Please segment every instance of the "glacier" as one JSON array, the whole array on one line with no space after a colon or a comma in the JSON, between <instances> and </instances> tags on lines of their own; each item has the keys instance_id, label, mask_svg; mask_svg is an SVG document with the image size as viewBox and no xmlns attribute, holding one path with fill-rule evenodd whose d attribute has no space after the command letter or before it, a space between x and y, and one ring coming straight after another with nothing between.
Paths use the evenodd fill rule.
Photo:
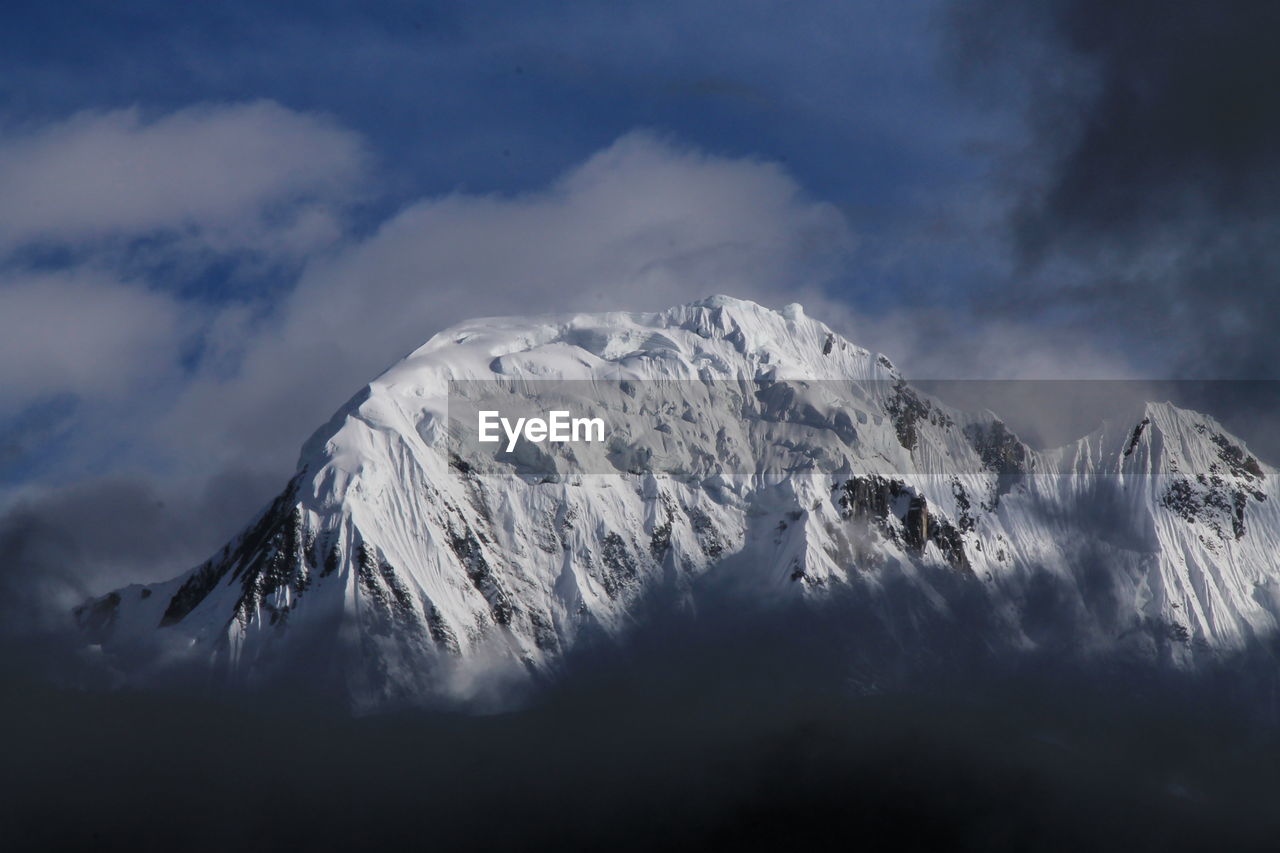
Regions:
<instances>
[{"instance_id":1,"label":"glacier","mask_svg":"<svg viewBox=\"0 0 1280 853\"><path fill-rule=\"evenodd\" d=\"M903 647L920 641L911 612L890 605L891 591L909 587L923 612L964 622L955 591L984 600L991 617L976 627L995 648L1029 651L1050 641L1024 604L1050 578L1057 607L1072 613L1069 644L1079 656L1122 654L1187 669L1267 641L1280 627L1280 509L1270 493L1277 474L1210 416L1151 402L1135 422L1111 423L1063 447L1040 451L1023 442L992 412L964 412L912 387L886 356L859 348L793 304L780 312L721 295L657 313L607 313L475 320L441 332L364 387L303 445L295 475L258 517L208 560L167 582L126 586L83 604L75 613L85 643L118 684L151 685L178 678L248 690L296 681L326 685L359 711L415 706L471 707L505 688L553 679L572 663L572 651L597 640L624 642L659 589L672 606L696 610L707 596L731 594L762 607L855 597ZM586 388L594 404L624 426L599 445L553 454L526 442L512 453L464 454L450 410L466 411L470 389L500 387L546 409L538 389Z\"/></svg>"}]
</instances>

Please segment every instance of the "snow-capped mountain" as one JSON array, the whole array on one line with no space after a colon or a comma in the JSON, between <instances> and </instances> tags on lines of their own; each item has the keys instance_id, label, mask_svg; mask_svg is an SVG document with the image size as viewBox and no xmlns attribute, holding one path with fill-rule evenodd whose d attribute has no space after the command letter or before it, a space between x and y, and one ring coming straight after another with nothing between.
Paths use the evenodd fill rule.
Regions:
<instances>
[{"instance_id":1,"label":"snow-capped mountain","mask_svg":"<svg viewBox=\"0 0 1280 853\"><path fill-rule=\"evenodd\" d=\"M659 313L618 313L472 321L441 333L370 383L305 444L295 477L247 529L201 565L166 583L123 588L78 608L77 619L108 665L131 683L150 683L182 670L241 685L270 684L298 675L329 680L359 709L469 699L493 680L555 674L569 650L592 634L624 637L644 596L660 588L696 602L708 577L730 576L735 590L758 600L824 598L841 589L870 600L906 583L940 613L958 585L990 602L1000 643L1029 648L1044 639L1021 607L1033 585L1051 577L1075 619L1073 640L1084 653L1118 649L1187 666L1276 631L1280 614L1280 508L1270 494L1277 475L1211 418L1164 404L1149 404L1138 422L1110 425L1066 447L1040 453L1020 441L995 415L960 412L910 387L886 357L856 347L792 305L779 314L744 300L716 297ZM561 397L568 386L612 427L603 443L555 449L524 440L509 453L459 440L460 413L476 409L478 389L493 388L534 405Z\"/></svg>"}]
</instances>

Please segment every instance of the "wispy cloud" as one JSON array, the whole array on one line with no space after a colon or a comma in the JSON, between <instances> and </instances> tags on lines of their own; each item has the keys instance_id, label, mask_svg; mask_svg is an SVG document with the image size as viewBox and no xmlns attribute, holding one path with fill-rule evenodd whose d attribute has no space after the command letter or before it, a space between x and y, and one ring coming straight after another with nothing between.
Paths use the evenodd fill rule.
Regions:
<instances>
[{"instance_id":1,"label":"wispy cloud","mask_svg":"<svg viewBox=\"0 0 1280 853\"><path fill-rule=\"evenodd\" d=\"M367 158L360 137L321 117L292 111L269 101L241 104L196 106L165 115L148 116L138 109L84 112L60 121L18 128L0 135L0 253L32 244L60 247L146 237L187 241L219 250L299 251L334 233L336 207L351 198L366 170Z\"/></svg>"},{"instance_id":2,"label":"wispy cloud","mask_svg":"<svg viewBox=\"0 0 1280 853\"><path fill-rule=\"evenodd\" d=\"M261 451L270 460L290 460L304 435L373 375L451 323L477 316L604 310L653 310L723 291L779 306L797 299L823 300L822 285L838 272L854 240L845 220L833 207L811 198L778 166L751 160L714 157L641 133L626 136L540 191L516 196L456 194L421 200L386 221L365 240L353 240L343 252L313 260L287 299L244 340L237 370L198 376L160 428L164 435L208 442L197 456Z\"/></svg>"},{"instance_id":3,"label":"wispy cloud","mask_svg":"<svg viewBox=\"0 0 1280 853\"><path fill-rule=\"evenodd\" d=\"M714 156L646 132L628 134L538 191L511 195L457 193L417 200L366 233L343 227L319 252L308 250L273 299L201 299L174 290L172 266L123 263L113 245L150 232L203 242L206 252L234 253L281 239L268 220L277 206L340 205L360 190L362 140L331 125L269 104L197 108L146 122L133 113L77 118L28 134L7 149L10 171L25 171L32 198L46 186L59 201L28 221L9 207L8 249L38 240L80 245L55 271L26 268L16 254L0 277L0 402L10 413L53 399L76 401L60 424L57 449L34 447L30 429L18 444L43 462L36 478L10 487L6 498L27 562L56 551L62 571L94 588L119 581L124 562L140 577L171 575L174 553L142 545L106 567L89 544L68 550L57 543L92 543L112 532L96 520L120 515L87 511L121 490L146 497L149 529L186 531L182 539L201 543L232 531L225 518L244 519L289 473L301 441L345 399L389 364L453 322L484 315L663 308L716 292L730 292L777 306L793 301L824 302L824 286L842 270L856 241L839 210L808 195L781 167L753 159ZM218 523L189 498L231 480L240 485L219 503ZM111 190L137 172L146 173L146 187L117 210ZM87 186L72 187L78 169L94 174ZM77 524L62 524L68 505L79 506ZM185 249L175 244L152 255L162 260Z\"/></svg>"},{"instance_id":4,"label":"wispy cloud","mask_svg":"<svg viewBox=\"0 0 1280 853\"><path fill-rule=\"evenodd\" d=\"M1007 170L1008 234L1016 269L991 308L1027 323L1056 316L1079 335L1109 344L1143 365L1147 375L1272 378L1280 351L1274 331L1280 264L1280 116L1273 83L1280 71L1273 35L1280 23L1280 7L1264 2L1213 4L1108 3L1097 0L1057 0L1036 5L989 0L953 4L952 33L963 75L1021 104L1025 131L1016 138L1023 148Z\"/></svg>"},{"instance_id":5,"label":"wispy cloud","mask_svg":"<svg viewBox=\"0 0 1280 853\"><path fill-rule=\"evenodd\" d=\"M97 400L142 392L143 386L177 370L184 324L182 307L171 297L100 273L71 272L0 276L0 416L33 401L66 394Z\"/></svg>"}]
</instances>

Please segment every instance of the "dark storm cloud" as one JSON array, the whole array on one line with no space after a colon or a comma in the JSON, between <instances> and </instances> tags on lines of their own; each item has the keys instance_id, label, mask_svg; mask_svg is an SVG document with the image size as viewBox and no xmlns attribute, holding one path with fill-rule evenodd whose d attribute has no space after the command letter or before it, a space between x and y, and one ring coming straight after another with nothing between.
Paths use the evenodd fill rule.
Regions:
<instances>
[{"instance_id":1,"label":"dark storm cloud","mask_svg":"<svg viewBox=\"0 0 1280 853\"><path fill-rule=\"evenodd\" d=\"M13 678L37 676L42 682L99 685L110 676L85 646L74 626L74 609L94 597L126 584L164 581L199 562L246 522L245 507L262 503L279 482L261 472L227 469L208 479L203 486L163 484L156 478L119 474L85 479L68 485L35 490L7 506L0 516L0 694L15 690Z\"/></svg>"},{"instance_id":2,"label":"dark storm cloud","mask_svg":"<svg viewBox=\"0 0 1280 853\"><path fill-rule=\"evenodd\" d=\"M969 82L1023 99L1031 135L1026 157L1004 177L1016 185L1010 228L1020 270L1010 310L1026 313L1040 308L1086 333L1099 330L1132 356L1188 375L1274 377L1277 346L1273 325L1280 310L1280 98L1280 51L1276 50L1280 5L1264 2L1179 3L1055 0L1030 6L993 0L980 4L955 4L952 10L953 44Z\"/></svg>"},{"instance_id":3,"label":"dark storm cloud","mask_svg":"<svg viewBox=\"0 0 1280 853\"><path fill-rule=\"evenodd\" d=\"M4 617L2 634L18 634L55 628L87 597L127 583L163 580L198 562L245 522L242 505L246 499L261 503L276 484L249 472L225 472L211 479L205 488L171 497L149 479L117 475L84 481L20 499L0 517L0 612Z\"/></svg>"},{"instance_id":4,"label":"dark storm cloud","mask_svg":"<svg viewBox=\"0 0 1280 853\"><path fill-rule=\"evenodd\" d=\"M875 612L839 606L767 613L736 607L648 623L625 645L598 648L536 706L506 713L472 716L401 714L353 720L314 702L279 696L244 705L174 694L56 690L18 681L0 704L6 772L0 776L0 831L19 849L341 849L449 849L767 850L1040 849L1139 850L1268 849L1276 834L1277 745L1245 710L1211 691L1142 677L1141 667L1113 674L1125 690L1101 689L1097 681L1031 665L1023 675L957 666L982 644L957 618L956 644L934 664L916 657L902 661L916 676L910 689L856 696L845 688L850 659L884 659L885 642L849 643L851 628ZM1059 610L1063 592L1046 577L1030 606ZM943 627L924 617L912 631Z\"/></svg>"}]
</instances>

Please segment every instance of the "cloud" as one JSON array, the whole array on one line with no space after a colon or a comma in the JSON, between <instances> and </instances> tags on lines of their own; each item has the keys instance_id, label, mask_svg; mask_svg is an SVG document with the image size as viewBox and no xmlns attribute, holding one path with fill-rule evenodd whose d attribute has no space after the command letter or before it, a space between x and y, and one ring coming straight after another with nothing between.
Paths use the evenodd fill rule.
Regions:
<instances>
[{"instance_id":1,"label":"cloud","mask_svg":"<svg viewBox=\"0 0 1280 853\"><path fill-rule=\"evenodd\" d=\"M242 104L196 106L153 118L136 109L82 112L65 120L8 130L0 136L0 251L31 244L76 245L115 239L158 236L197 242L222 251L241 249L297 251L334 235L335 206L350 199L365 173L368 159L361 138L324 118L296 112L267 100Z\"/></svg>"},{"instance_id":2,"label":"cloud","mask_svg":"<svg viewBox=\"0 0 1280 853\"><path fill-rule=\"evenodd\" d=\"M1064 317L1080 335L1116 342L1152 375L1274 377L1280 347L1272 327L1280 309L1276 285L1280 262L1280 117L1271 83L1280 73L1280 60L1272 35L1280 24L1280 8L1264 1L1209 4L1105 3L1098 0L1059 0L1031 6L991 0L952 5L959 68L990 91L1016 96L1023 109L1026 149L1010 159L1008 231L1018 267L997 304L1002 313L1023 318Z\"/></svg>"},{"instance_id":3,"label":"cloud","mask_svg":"<svg viewBox=\"0 0 1280 853\"><path fill-rule=\"evenodd\" d=\"M1071 329L1041 327L994 312L986 316L967 306L951 305L896 309L877 315L852 315L852 337L860 345L886 353L913 379L1057 380L1062 379L1118 379L1134 377L1133 366L1127 362L1118 348L1107 348L1098 341L1081 336Z\"/></svg>"},{"instance_id":4,"label":"cloud","mask_svg":"<svg viewBox=\"0 0 1280 853\"><path fill-rule=\"evenodd\" d=\"M517 195L445 195L412 202L364 237L348 231L332 250L307 256L288 292L274 302L208 304L174 295L161 286L168 270L150 273L149 288L102 270L111 266L95 254L75 269L59 273L11 273L0 284L0 384L12 400L29 402L58 391L79 401L34 414L0 446L51 459L29 484L10 488L0 520L18 578L47 569L66 589L99 591L124 579L175 575L200 557L176 541L214 550L290 476L301 442L361 385L449 324L477 316L669 307L717 292L729 292L777 306L800 299L825 316L823 286L842 269L854 242L847 223L836 209L810 197L779 166L750 159L712 156L647 132L621 138L538 191ZM85 218L103 233L192 220L214 230L237 208L253 209L278 186L237 174L237 163L226 161L222 181L257 186L199 208L173 207L112 219L106 209ZM57 449L32 448L41 423L57 421Z\"/></svg>"},{"instance_id":5,"label":"cloud","mask_svg":"<svg viewBox=\"0 0 1280 853\"><path fill-rule=\"evenodd\" d=\"M372 291L399 299L385 308L360 304L359 313L382 311L380 327L404 315L405 299L423 310L409 313L420 330L422 317L450 318L542 310L636 309L665 307L719 289L774 298L796 287L817 285L852 245L846 223L836 209L808 198L778 166L747 159L718 158L682 148L647 133L632 133L570 171L543 191L515 197L454 195L418 202L390 221L366 244L303 282L293 300L295 322L316 321L317 292L341 292L362 303ZM354 276L363 282L358 290L341 282Z\"/></svg>"},{"instance_id":6,"label":"cloud","mask_svg":"<svg viewBox=\"0 0 1280 853\"><path fill-rule=\"evenodd\" d=\"M68 394L91 399L113 398L139 392L142 385L171 375L177 369L184 324L181 306L170 297L101 273L73 272L0 276L0 414L36 400Z\"/></svg>"},{"instance_id":7,"label":"cloud","mask_svg":"<svg viewBox=\"0 0 1280 853\"><path fill-rule=\"evenodd\" d=\"M104 448L131 460L156 454L138 438L147 423L164 412L202 357L214 371L244 347L252 321L307 257L347 236L344 212L367 191L368 160L363 139L328 120L262 102L198 105L159 116L136 109L84 112L65 119L38 122L0 132L0 419L0 481L54 472L70 479L84 466L109 467ZM249 270L262 274L250 280L268 286L247 293L234 285Z\"/></svg>"},{"instance_id":8,"label":"cloud","mask_svg":"<svg viewBox=\"0 0 1280 853\"><path fill-rule=\"evenodd\" d=\"M822 288L841 268L854 242L844 218L831 206L812 199L778 166L753 160L711 156L641 132L622 138L540 191L516 196L454 194L413 203L341 253L315 259L275 315L257 326L234 371L201 376L160 427L157 438L179 436L189 456L192 441L201 442L200 459L252 453L260 464L289 464L304 437L365 382L451 323L478 316L542 314L556 312L660 309L722 291L779 306L798 299L825 301Z\"/></svg>"},{"instance_id":9,"label":"cloud","mask_svg":"<svg viewBox=\"0 0 1280 853\"><path fill-rule=\"evenodd\" d=\"M126 583L165 580L203 560L246 522L235 495L245 490L280 487L277 481L265 485L254 471L220 473L204 484L161 483L136 476L117 474L85 479L64 487L30 487L0 518L0 545L4 582L17 585L23 576L33 577L48 569L82 596L87 590L97 594Z\"/></svg>"}]
</instances>

